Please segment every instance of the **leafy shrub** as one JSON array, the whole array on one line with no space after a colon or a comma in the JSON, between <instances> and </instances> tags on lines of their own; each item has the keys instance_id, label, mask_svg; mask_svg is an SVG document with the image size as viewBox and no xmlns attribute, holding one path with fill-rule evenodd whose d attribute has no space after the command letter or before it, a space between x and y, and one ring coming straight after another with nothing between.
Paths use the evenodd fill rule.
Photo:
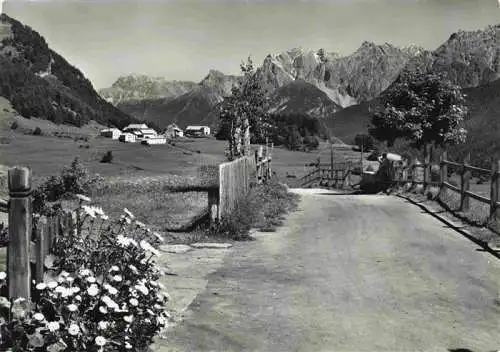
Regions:
<instances>
[{"instance_id":1,"label":"leafy shrub","mask_svg":"<svg viewBox=\"0 0 500 352\"><path fill-rule=\"evenodd\" d=\"M11 140L9 138L5 137L0 137L0 144L2 145L6 145L10 144Z\"/></svg>"},{"instance_id":2,"label":"leafy shrub","mask_svg":"<svg viewBox=\"0 0 500 352\"><path fill-rule=\"evenodd\" d=\"M111 351L143 351L152 341L155 334L166 325L168 316L163 308L169 295L162 291L163 287L158 281L161 273L152 257L159 253L147 240L158 241L161 237L147 229L144 224L134 220L134 216L128 211L116 222L111 222L101 209L84 205L79 208L85 214L79 225L82 230L78 236L74 230L57 239L54 255L49 255L44 263L52 269L53 275L47 275L45 282L32 286L32 310L28 310L28 302L18 298L12 305L12 320L7 324L10 302L4 297L0 297L0 349L5 350L12 347L12 351ZM5 273L0 273L0 286L5 285L7 279Z\"/></svg>"},{"instance_id":3,"label":"leafy shrub","mask_svg":"<svg viewBox=\"0 0 500 352\"><path fill-rule=\"evenodd\" d=\"M103 156L101 160L101 163L112 163L113 159L113 155L111 151L106 151L108 152L104 155Z\"/></svg>"},{"instance_id":4,"label":"leafy shrub","mask_svg":"<svg viewBox=\"0 0 500 352\"><path fill-rule=\"evenodd\" d=\"M64 167L59 176L52 176L47 179L38 187L33 192L33 206L36 213L46 214L51 212L51 209L48 207L47 202L55 202L69 196L73 196L76 194L89 194L91 187L99 184L102 180L99 176L91 174L83 165L78 158L75 158L69 167Z\"/></svg>"},{"instance_id":5,"label":"leafy shrub","mask_svg":"<svg viewBox=\"0 0 500 352\"><path fill-rule=\"evenodd\" d=\"M220 236L236 240L244 240L249 238L249 230L252 228L258 228L262 230L272 230L277 226L281 225L281 217L286 213L296 208L298 198L296 194L289 193L287 187L272 179L268 184L254 185L246 197L242 199L230 216L221 219L220 223L213 225L210 229L210 235L215 236Z\"/></svg>"},{"instance_id":6,"label":"leafy shrub","mask_svg":"<svg viewBox=\"0 0 500 352\"><path fill-rule=\"evenodd\" d=\"M40 127L36 127L33 132L33 135L42 135L42 129L41 131Z\"/></svg>"},{"instance_id":7,"label":"leafy shrub","mask_svg":"<svg viewBox=\"0 0 500 352\"><path fill-rule=\"evenodd\" d=\"M19 125L17 121L16 121L12 122L10 129L11 128L13 130L14 130L18 129Z\"/></svg>"}]
</instances>

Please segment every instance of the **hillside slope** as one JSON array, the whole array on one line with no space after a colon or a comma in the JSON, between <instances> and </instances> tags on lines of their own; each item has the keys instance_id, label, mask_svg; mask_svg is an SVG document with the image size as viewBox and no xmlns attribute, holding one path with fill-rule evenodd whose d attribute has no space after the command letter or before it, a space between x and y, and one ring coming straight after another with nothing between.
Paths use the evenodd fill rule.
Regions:
<instances>
[{"instance_id":1,"label":"hillside slope","mask_svg":"<svg viewBox=\"0 0 500 352\"><path fill-rule=\"evenodd\" d=\"M77 68L68 63L64 58L49 48L43 37L31 28L4 14L0 14L0 95L8 99L16 110L25 117L37 117L59 123L63 123L80 126L94 120L102 124L121 127L136 120L107 102L95 91L92 85Z\"/></svg>"},{"instance_id":2,"label":"hillside slope","mask_svg":"<svg viewBox=\"0 0 500 352\"><path fill-rule=\"evenodd\" d=\"M321 90L314 85L303 80L299 79L293 81L286 85L279 88L270 95L271 107L270 113L287 114L302 114L321 119L327 116L331 116L336 112L342 109L342 107L333 102L326 93Z\"/></svg>"}]
</instances>

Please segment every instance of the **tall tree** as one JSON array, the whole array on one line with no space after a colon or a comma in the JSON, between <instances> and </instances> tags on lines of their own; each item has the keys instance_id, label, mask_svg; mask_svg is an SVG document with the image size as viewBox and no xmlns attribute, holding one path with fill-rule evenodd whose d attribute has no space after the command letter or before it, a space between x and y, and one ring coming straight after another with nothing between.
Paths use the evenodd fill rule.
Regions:
<instances>
[{"instance_id":1,"label":"tall tree","mask_svg":"<svg viewBox=\"0 0 500 352\"><path fill-rule=\"evenodd\" d=\"M387 90L383 94L378 105L372 115L372 126L369 133L381 141L387 141L390 147L398 137L411 141L414 147L420 148L425 145L430 143L441 146L448 144L464 143L467 133L461 126L468 109L465 104L465 97L460 87L452 83L443 73L426 73L419 70L405 73Z\"/></svg>"},{"instance_id":2,"label":"tall tree","mask_svg":"<svg viewBox=\"0 0 500 352\"><path fill-rule=\"evenodd\" d=\"M229 142L230 158L235 158L249 153L250 138L255 143L260 143L264 142L267 136L266 132L267 110L267 105L266 92L261 83L257 75L251 58L249 57L246 63L242 62L240 66L243 76L239 86L233 86L232 91L232 95L226 98L219 106L218 112L219 118L219 127L216 137L219 139L227 139Z\"/></svg>"}]
</instances>

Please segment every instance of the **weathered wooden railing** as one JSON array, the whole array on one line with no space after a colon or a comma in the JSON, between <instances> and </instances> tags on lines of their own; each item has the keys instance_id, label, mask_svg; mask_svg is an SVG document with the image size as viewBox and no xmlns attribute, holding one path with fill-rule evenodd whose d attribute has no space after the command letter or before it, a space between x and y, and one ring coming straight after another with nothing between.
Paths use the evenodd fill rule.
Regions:
<instances>
[{"instance_id":1,"label":"weathered wooden railing","mask_svg":"<svg viewBox=\"0 0 500 352\"><path fill-rule=\"evenodd\" d=\"M32 279L37 283L44 281L45 258L52 250L56 239L66 231L71 231L76 227L77 216L75 212L62 212L55 216L45 217L46 216L37 217L33 215L31 188L31 170L24 167L14 167L9 170L8 174L9 200L0 200L0 211L9 213L8 224L7 266L8 282L8 295L11 300L21 297L29 300ZM35 273L31 271L34 264Z\"/></svg>"},{"instance_id":2,"label":"weathered wooden railing","mask_svg":"<svg viewBox=\"0 0 500 352\"><path fill-rule=\"evenodd\" d=\"M319 157L317 163L306 165L306 167L312 167L311 171L301 178L299 180L302 187L309 187L315 185L323 187L339 188L350 187L352 183L351 177L355 169L359 164L351 161L341 162L336 162L328 164L321 164Z\"/></svg>"}]
</instances>

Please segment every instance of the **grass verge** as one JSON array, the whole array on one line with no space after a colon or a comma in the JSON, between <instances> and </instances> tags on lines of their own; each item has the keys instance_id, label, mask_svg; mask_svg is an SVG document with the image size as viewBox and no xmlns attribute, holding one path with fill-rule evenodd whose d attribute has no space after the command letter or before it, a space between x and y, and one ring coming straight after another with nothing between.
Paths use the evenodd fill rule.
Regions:
<instances>
[{"instance_id":1,"label":"grass verge","mask_svg":"<svg viewBox=\"0 0 500 352\"><path fill-rule=\"evenodd\" d=\"M251 189L247 197L240 202L231 216L227 218L223 218L220 223L209 228L209 236L214 237L225 238L233 240L246 240L251 239L249 232L253 228L268 232L275 231L277 227L282 225L285 214L296 209L299 200L299 196L288 191L287 187L276 180L271 180L268 184L254 185Z\"/></svg>"}]
</instances>

